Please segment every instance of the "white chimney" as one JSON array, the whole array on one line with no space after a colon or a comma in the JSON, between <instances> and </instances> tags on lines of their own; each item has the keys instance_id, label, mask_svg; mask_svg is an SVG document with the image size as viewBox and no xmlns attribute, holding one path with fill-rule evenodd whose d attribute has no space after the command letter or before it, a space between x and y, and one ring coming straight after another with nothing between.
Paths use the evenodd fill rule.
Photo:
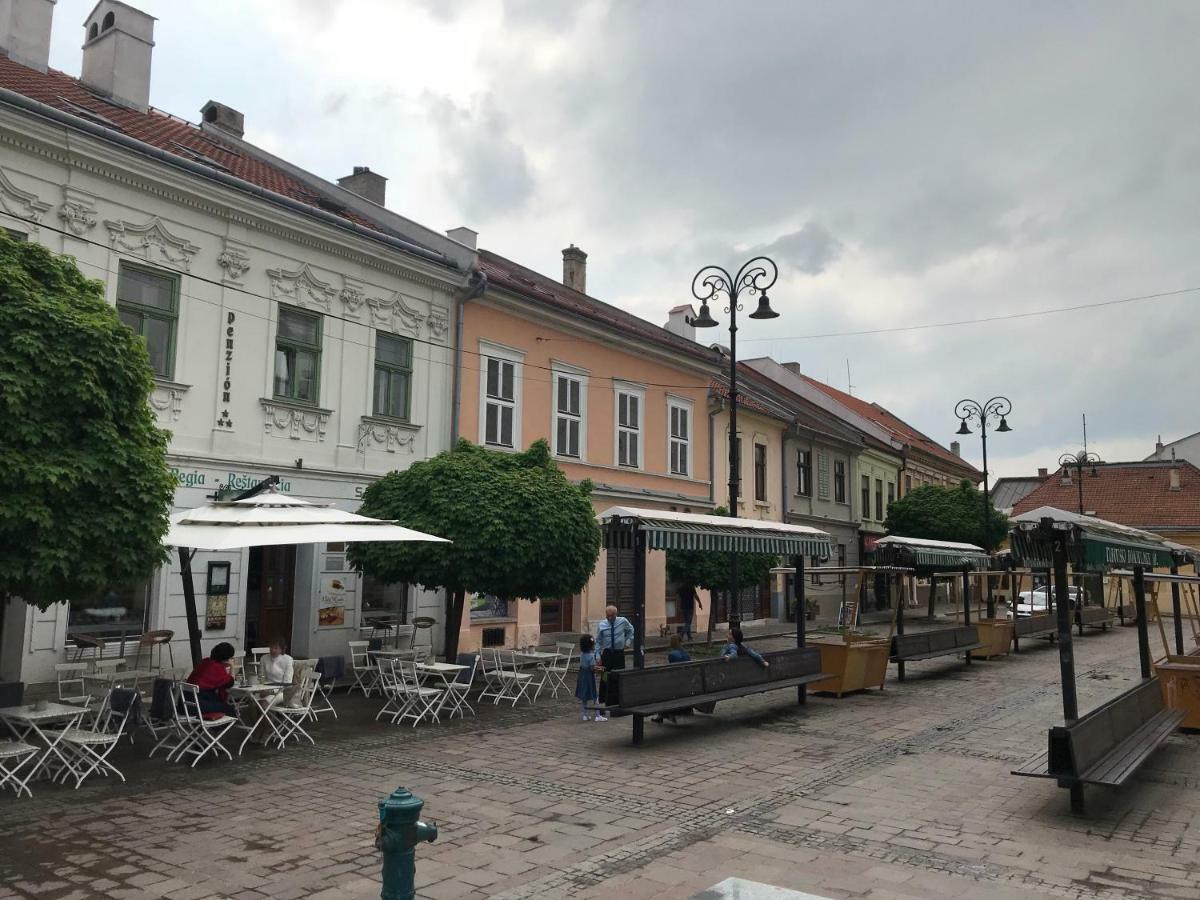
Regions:
<instances>
[{"instance_id":1,"label":"white chimney","mask_svg":"<svg viewBox=\"0 0 1200 900\"><path fill-rule=\"evenodd\" d=\"M213 100L209 100L201 109L201 130L207 130L214 129L240 139L244 134L244 115L239 111Z\"/></svg>"},{"instance_id":2,"label":"white chimney","mask_svg":"<svg viewBox=\"0 0 1200 900\"><path fill-rule=\"evenodd\" d=\"M477 242L478 232L466 227L458 227L446 231L447 237L473 250L477 250Z\"/></svg>"},{"instance_id":3,"label":"white chimney","mask_svg":"<svg viewBox=\"0 0 1200 900\"><path fill-rule=\"evenodd\" d=\"M1172 491L1178 491L1182 490L1180 467L1176 466L1173 459L1173 463L1169 470L1170 483L1169 488Z\"/></svg>"},{"instance_id":4,"label":"white chimney","mask_svg":"<svg viewBox=\"0 0 1200 900\"><path fill-rule=\"evenodd\" d=\"M148 109L155 18L117 0L100 0L86 20L81 79L86 85L117 103L144 112Z\"/></svg>"},{"instance_id":5,"label":"white chimney","mask_svg":"<svg viewBox=\"0 0 1200 900\"><path fill-rule=\"evenodd\" d=\"M381 206L385 206L386 186L387 178L371 171L367 166L354 166L352 174L339 178L337 182L339 186L369 201Z\"/></svg>"},{"instance_id":6,"label":"white chimney","mask_svg":"<svg viewBox=\"0 0 1200 900\"><path fill-rule=\"evenodd\" d=\"M586 267L587 253L572 244L562 251L563 261L563 282L565 286L581 293L586 293Z\"/></svg>"},{"instance_id":7,"label":"white chimney","mask_svg":"<svg viewBox=\"0 0 1200 900\"><path fill-rule=\"evenodd\" d=\"M950 450L953 455L957 456L961 456L961 446L960 442L956 441L952 441L950 444Z\"/></svg>"},{"instance_id":8,"label":"white chimney","mask_svg":"<svg viewBox=\"0 0 1200 900\"><path fill-rule=\"evenodd\" d=\"M670 309L668 321L664 326L666 330L690 341L695 341L695 327L688 322L696 316L696 312L692 304L683 304Z\"/></svg>"},{"instance_id":9,"label":"white chimney","mask_svg":"<svg viewBox=\"0 0 1200 900\"><path fill-rule=\"evenodd\" d=\"M56 0L0 0L0 54L22 65L43 72L47 72L53 11Z\"/></svg>"}]
</instances>

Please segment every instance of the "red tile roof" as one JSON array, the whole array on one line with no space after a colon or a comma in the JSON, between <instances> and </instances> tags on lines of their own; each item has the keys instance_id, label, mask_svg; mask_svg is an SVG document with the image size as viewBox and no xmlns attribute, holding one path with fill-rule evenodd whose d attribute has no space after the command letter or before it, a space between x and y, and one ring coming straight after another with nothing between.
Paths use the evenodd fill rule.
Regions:
<instances>
[{"instance_id":1,"label":"red tile roof","mask_svg":"<svg viewBox=\"0 0 1200 900\"><path fill-rule=\"evenodd\" d=\"M780 412L772 410L753 396L739 389L738 400L738 407L778 419L784 418ZM726 381L715 378L710 381L710 393L725 400L729 400L729 388ZM741 383L741 375L739 371L739 386Z\"/></svg>"},{"instance_id":2,"label":"red tile roof","mask_svg":"<svg viewBox=\"0 0 1200 900\"><path fill-rule=\"evenodd\" d=\"M198 162L294 200L339 216L358 225L381 231L378 224L335 203L328 202L297 178L282 170L220 141L219 136L203 131L196 125L153 108L145 113L115 104L92 91L76 78L53 69L43 73L0 56L0 86L64 112L118 132L192 162Z\"/></svg>"},{"instance_id":3,"label":"red tile roof","mask_svg":"<svg viewBox=\"0 0 1200 900\"><path fill-rule=\"evenodd\" d=\"M623 336L645 339L671 350L689 355L700 361L713 365L718 361L715 352L703 345L670 332L639 317L574 290L552 279L489 251L479 250L479 266L487 276L490 284L534 301L589 320L618 332Z\"/></svg>"},{"instance_id":4,"label":"red tile roof","mask_svg":"<svg viewBox=\"0 0 1200 900\"><path fill-rule=\"evenodd\" d=\"M1170 490L1172 462L1167 461L1104 463L1096 465L1094 477L1089 468L1084 469L1083 491L1085 512L1105 520L1153 531L1159 528L1200 528L1200 469L1187 462L1178 462L1181 490ZM1078 511L1078 484L1075 480L1075 469L1071 470L1072 482L1064 485L1062 469L1052 474L1014 506L1013 514L1019 514L1043 506L1051 506L1070 511Z\"/></svg>"},{"instance_id":5,"label":"red tile roof","mask_svg":"<svg viewBox=\"0 0 1200 900\"><path fill-rule=\"evenodd\" d=\"M832 387L808 376L801 374L802 378L828 396L889 432L899 441L913 448L920 450L944 463L949 463L958 469L982 479L982 474L974 466L913 427L880 405L868 402Z\"/></svg>"}]
</instances>

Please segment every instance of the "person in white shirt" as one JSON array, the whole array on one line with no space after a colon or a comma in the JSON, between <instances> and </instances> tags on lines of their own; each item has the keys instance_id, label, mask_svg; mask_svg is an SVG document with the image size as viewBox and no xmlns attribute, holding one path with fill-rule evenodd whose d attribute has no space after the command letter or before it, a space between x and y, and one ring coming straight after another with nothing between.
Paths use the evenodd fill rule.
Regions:
<instances>
[{"instance_id":1,"label":"person in white shirt","mask_svg":"<svg viewBox=\"0 0 1200 900\"><path fill-rule=\"evenodd\" d=\"M270 645L269 654L260 658L259 663L259 677L262 682L274 684L291 684L294 676L293 659L286 651L285 643L280 639L275 639Z\"/></svg>"}]
</instances>

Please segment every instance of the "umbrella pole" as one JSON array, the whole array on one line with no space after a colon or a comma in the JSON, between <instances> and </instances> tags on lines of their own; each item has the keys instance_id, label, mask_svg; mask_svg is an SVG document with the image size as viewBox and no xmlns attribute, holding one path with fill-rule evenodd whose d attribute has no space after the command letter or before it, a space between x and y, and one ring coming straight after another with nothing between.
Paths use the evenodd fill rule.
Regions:
<instances>
[{"instance_id":1,"label":"umbrella pole","mask_svg":"<svg viewBox=\"0 0 1200 900\"><path fill-rule=\"evenodd\" d=\"M198 627L198 619L191 563L195 550L179 546L178 550L184 594L189 641L193 667L198 666L202 658L201 641L200 631Z\"/></svg>"}]
</instances>

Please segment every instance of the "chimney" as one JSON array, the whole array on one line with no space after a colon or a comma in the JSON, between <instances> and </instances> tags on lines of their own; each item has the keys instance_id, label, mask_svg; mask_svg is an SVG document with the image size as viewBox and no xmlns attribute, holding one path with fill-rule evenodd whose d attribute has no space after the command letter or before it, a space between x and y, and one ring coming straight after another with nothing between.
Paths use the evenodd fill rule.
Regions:
<instances>
[{"instance_id":1,"label":"chimney","mask_svg":"<svg viewBox=\"0 0 1200 900\"><path fill-rule=\"evenodd\" d=\"M950 450L953 455L957 456L961 456L961 446L960 442L956 441L952 441L950 444Z\"/></svg>"},{"instance_id":2,"label":"chimney","mask_svg":"<svg viewBox=\"0 0 1200 900\"><path fill-rule=\"evenodd\" d=\"M213 128L237 138L242 138L244 133L244 115L239 111L213 100L209 100L201 109L202 129Z\"/></svg>"},{"instance_id":3,"label":"chimney","mask_svg":"<svg viewBox=\"0 0 1200 900\"><path fill-rule=\"evenodd\" d=\"M473 250L477 250L477 241L478 233L470 228L464 227L460 227L451 229L446 232L447 237Z\"/></svg>"},{"instance_id":4,"label":"chimney","mask_svg":"<svg viewBox=\"0 0 1200 900\"><path fill-rule=\"evenodd\" d=\"M564 285L581 293L586 293L586 267L587 253L572 244L562 251L563 261L563 281Z\"/></svg>"},{"instance_id":5,"label":"chimney","mask_svg":"<svg viewBox=\"0 0 1200 900\"><path fill-rule=\"evenodd\" d=\"M367 166L353 166L353 174L337 179L338 185L351 192L356 194L365 199L381 206L385 206L386 183L387 179L383 176L373 172Z\"/></svg>"},{"instance_id":6,"label":"chimney","mask_svg":"<svg viewBox=\"0 0 1200 900\"><path fill-rule=\"evenodd\" d=\"M1159 459L1163 458L1164 445L1161 439L1161 435L1158 435L1155 446L1155 457Z\"/></svg>"},{"instance_id":7,"label":"chimney","mask_svg":"<svg viewBox=\"0 0 1200 900\"><path fill-rule=\"evenodd\" d=\"M1037 473L1038 477L1044 479L1049 477L1048 468L1038 468Z\"/></svg>"},{"instance_id":8,"label":"chimney","mask_svg":"<svg viewBox=\"0 0 1200 900\"><path fill-rule=\"evenodd\" d=\"M696 317L696 312L692 304L683 304L670 309L668 321L664 327L668 331L690 341L695 341L695 328L689 323L689 319Z\"/></svg>"},{"instance_id":9,"label":"chimney","mask_svg":"<svg viewBox=\"0 0 1200 900\"><path fill-rule=\"evenodd\" d=\"M1180 468L1173 463L1169 470L1169 476L1170 480L1169 489L1172 491L1181 491L1182 489Z\"/></svg>"},{"instance_id":10,"label":"chimney","mask_svg":"<svg viewBox=\"0 0 1200 900\"><path fill-rule=\"evenodd\" d=\"M22 65L43 72L47 72L53 11L56 0L0 0L0 54Z\"/></svg>"},{"instance_id":11,"label":"chimney","mask_svg":"<svg viewBox=\"0 0 1200 900\"><path fill-rule=\"evenodd\" d=\"M783 364L783 367L797 376L801 376L802 374L801 365L797 362L789 362Z\"/></svg>"},{"instance_id":12,"label":"chimney","mask_svg":"<svg viewBox=\"0 0 1200 900\"><path fill-rule=\"evenodd\" d=\"M146 113L149 105L151 67L155 18L117 0L100 0L84 23L85 31L81 79L90 88L110 98L114 102Z\"/></svg>"}]
</instances>

